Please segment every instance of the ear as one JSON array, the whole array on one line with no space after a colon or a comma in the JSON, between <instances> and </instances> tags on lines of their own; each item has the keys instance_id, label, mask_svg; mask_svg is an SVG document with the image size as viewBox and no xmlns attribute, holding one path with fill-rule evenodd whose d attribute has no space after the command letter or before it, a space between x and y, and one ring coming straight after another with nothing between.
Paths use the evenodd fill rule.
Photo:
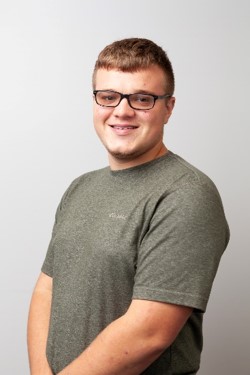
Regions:
<instances>
[{"instance_id":1,"label":"ear","mask_svg":"<svg viewBox=\"0 0 250 375\"><path fill-rule=\"evenodd\" d=\"M168 121L171 115L175 105L175 99L176 101L175 97L170 97L170 98L166 100L166 107L165 122L164 121L165 125Z\"/></svg>"}]
</instances>

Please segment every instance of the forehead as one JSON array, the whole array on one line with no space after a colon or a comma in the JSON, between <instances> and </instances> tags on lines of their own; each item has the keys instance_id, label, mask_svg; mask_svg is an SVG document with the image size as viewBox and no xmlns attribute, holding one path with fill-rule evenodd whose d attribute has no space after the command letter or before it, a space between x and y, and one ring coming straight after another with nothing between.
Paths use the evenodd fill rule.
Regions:
<instances>
[{"instance_id":1,"label":"forehead","mask_svg":"<svg viewBox=\"0 0 250 375\"><path fill-rule=\"evenodd\" d=\"M97 70L95 80L95 89L100 90L104 89L118 91L124 93L131 93L139 91L143 91L161 94L165 93L166 82L166 78L164 72L160 67L156 66L151 66L151 67L137 71L133 72L125 72L118 70L113 69L109 70L105 69L101 69Z\"/></svg>"}]
</instances>

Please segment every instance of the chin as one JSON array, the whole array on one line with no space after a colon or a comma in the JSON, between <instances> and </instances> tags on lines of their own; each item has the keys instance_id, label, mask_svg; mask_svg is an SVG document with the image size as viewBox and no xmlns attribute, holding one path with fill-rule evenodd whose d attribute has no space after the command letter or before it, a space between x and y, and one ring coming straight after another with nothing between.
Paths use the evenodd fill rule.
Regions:
<instances>
[{"instance_id":1,"label":"chin","mask_svg":"<svg viewBox=\"0 0 250 375\"><path fill-rule=\"evenodd\" d=\"M114 158L115 158L119 160L129 160L134 159L140 156L143 153L139 153L135 151L128 152L130 151L125 152L119 151L114 151L108 150L109 154Z\"/></svg>"}]
</instances>

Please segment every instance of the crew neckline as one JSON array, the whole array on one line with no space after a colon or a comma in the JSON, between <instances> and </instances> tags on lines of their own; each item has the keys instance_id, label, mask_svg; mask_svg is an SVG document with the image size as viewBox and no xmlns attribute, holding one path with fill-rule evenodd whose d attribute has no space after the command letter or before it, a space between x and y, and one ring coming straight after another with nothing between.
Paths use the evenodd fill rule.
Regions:
<instances>
[{"instance_id":1,"label":"crew neckline","mask_svg":"<svg viewBox=\"0 0 250 375\"><path fill-rule=\"evenodd\" d=\"M174 154L169 149L168 152L165 154L157 158L141 164L131 167L122 169L114 170L113 170L109 167L108 167L110 175L115 176L116 176L133 173L133 172L137 172L142 169L144 170L154 165L159 163L163 160L168 159L168 158L173 156Z\"/></svg>"}]
</instances>

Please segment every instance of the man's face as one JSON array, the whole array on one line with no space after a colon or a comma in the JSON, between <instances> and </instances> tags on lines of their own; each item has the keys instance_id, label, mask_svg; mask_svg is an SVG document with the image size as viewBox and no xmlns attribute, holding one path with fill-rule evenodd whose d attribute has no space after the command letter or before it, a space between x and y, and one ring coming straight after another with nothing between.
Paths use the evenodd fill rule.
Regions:
<instances>
[{"instance_id":1,"label":"man's face","mask_svg":"<svg viewBox=\"0 0 250 375\"><path fill-rule=\"evenodd\" d=\"M117 107L113 108L99 106L94 99L94 123L95 129L98 135L108 152L110 165L111 169L122 169L138 165L154 159L164 154L166 149L163 143L163 127L170 117L174 104L174 98L156 100L154 107L149 110L136 110L130 107L126 98L124 98ZM124 72L113 70L99 69L96 74L95 90L113 90L124 94L143 93L158 95L168 94L165 89L166 83L166 79L164 73L160 67L156 66L152 66L147 69L132 73Z\"/></svg>"}]
</instances>

